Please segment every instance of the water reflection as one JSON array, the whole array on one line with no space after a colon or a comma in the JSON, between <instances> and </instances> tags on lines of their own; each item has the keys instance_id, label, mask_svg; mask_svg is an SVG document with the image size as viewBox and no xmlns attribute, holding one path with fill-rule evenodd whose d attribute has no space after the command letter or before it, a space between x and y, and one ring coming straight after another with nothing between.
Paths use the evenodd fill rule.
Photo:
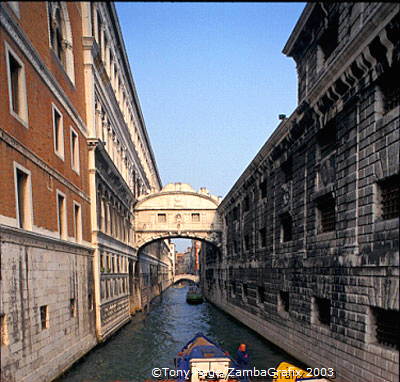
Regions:
<instances>
[{"instance_id":1,"label":"water reflection","mask_svg":"<svg viewBox=\"0 0 400 382\"><path fill-rule=\"evenodd\" d=\"M116 380L142 381L146 379L151 379L151 370L156 367L160 368L165 367L173 368L173 359L182 346L197 333L201 332L218 343L227 351L234 355L240 343L246 343L254 366L259 369L266 369L277 366L282 360L296 362L289 356L234 319L208 303L197 305L190 305L186 303L186 297L187 288L170 288L153 302L151 311L147 316L143 313L137 314L133 320L108 341L92 351L80 362L72 368L61 378L56 382L102 382Z\"/></svg>"}]
</instances>

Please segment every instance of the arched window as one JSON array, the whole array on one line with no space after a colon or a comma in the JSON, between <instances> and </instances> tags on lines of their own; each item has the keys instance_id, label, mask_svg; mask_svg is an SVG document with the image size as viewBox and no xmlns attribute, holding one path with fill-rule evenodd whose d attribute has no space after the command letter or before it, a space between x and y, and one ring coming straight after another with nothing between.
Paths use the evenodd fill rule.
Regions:
<instances>
[{"instance_id":1,"label":"arched window","mask_svg":"<svg viewBox=\"0 0 400 382\"><path fill-rule=\"evenodd\" d=\"M74 83L74 62L73 55L72 32L67 7L64 2L48 2L49 33L50 46L59 60L71 81Z\"/></svg>"}]
</instances>

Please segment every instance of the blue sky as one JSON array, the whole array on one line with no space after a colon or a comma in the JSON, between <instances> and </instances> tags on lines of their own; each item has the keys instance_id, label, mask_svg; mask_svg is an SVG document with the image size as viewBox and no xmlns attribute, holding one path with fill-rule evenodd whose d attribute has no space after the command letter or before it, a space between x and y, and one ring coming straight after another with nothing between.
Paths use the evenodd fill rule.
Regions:
<instances>
[{"instance_id":1,"label":"blue sky","mask_svg":"<svg viewBox=\"0 0 400 382\"><path fill-rule=\"evenodd\" d=\"M196 190L205 185L213 195L225 196L278 124L278 114L285 113L289 115L296 107L297 85L295 65L293 60L285 56L281 52L304 7L303 3L154 3L123 2L116 5L125 43L144 117L163 185L172 182L190 183Z\"/></svg>"}]
</instances>

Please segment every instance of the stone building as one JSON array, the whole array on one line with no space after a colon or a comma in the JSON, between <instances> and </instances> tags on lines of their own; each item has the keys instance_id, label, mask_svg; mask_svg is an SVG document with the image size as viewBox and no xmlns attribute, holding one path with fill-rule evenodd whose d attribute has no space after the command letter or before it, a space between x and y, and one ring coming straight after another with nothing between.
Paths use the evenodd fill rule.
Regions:
<instances>
[{"instance_id":1,"label":"stone building","mask_svg":"<svg viewBox=\"0 0 400 382\"><path fill-rule=\"evenodd\" d=\"M143 264L139 264L138 249L135 245L135 238L133 230L133 207L139 197L161 189L161 182L141 111L115 10L113 3L98 3L82 3L84 26L84 42L86 105L89 133L89 177L91 197L92 229L92 240L95 248L94 259L96 292L97 334L100 339L104 339L128 321L132 313L152 297L147 291L150 286L145 283L162 283L162 275L158 281L154 278L152 262L156 263L156 269L163 269L168 264L163 261L169 243L148 245L142 256ZM142 297L139 291L146 285L146 294ZM128 296L129 290L136 292Z\"/></svg>"},{"instance_id":2,"label":"stone building","mask_svg":"<svg viewBox=\"0 0 400 382\"><path fill-rule=\"evenodd\" d=\"M82 42L82 19L78 5L71 3L38 3L2 2L0 6L0 79L1 83L0 112L0 179L1 325L1 379L8 382L25 381L48 381L96 344L93 277L93 251L91 247L90 202L87 137L89 133L86 122L84 82L84 48Z\"/></svg>"},{"instance_id":3,"label":"stone building","mask_svg":"<svg viewBox=\"0 0 400 382\"><path fill-rule=\"evenodd\" d=\"M161 189L161 183L141 111L114 6L110 3L50 2L13 2L0 3L0 78L2 93L0 100L0 173L1 331L1 379L9 382L50 381L99 342L108 337L130 319L130 315L145 305L172 281L172 248L168 240L153 244L140 251L135 241L133 226L133 207L139 197Z\"/></svg>"},{"instance_id":4,"label":"stone building","mask_svg":"<svg viewBox=\"0 0 400 382\"><path fill-rule=\"evenodd\" d=\"M218 210L224 221L222 255L217 251L203 257L202 272L205 292L210 300L300 360L313 367L334 369L337 382L376 382L397 381L399 377L399 150L399 88L396 79L399 72L399 5L392 3L325 3L307 4L282 52L296 61L298 73L298 106L292 114L281 122L221 203Z\"/></svg>"}]
</instances>

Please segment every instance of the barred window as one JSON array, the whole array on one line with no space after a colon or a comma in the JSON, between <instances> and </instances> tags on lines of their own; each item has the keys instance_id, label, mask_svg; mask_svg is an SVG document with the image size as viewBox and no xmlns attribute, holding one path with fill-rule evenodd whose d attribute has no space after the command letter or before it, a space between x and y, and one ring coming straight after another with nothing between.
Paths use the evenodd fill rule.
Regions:
<instances>
[{"instance_id":1,"label":"barred window","mask_svg":"<svg viewBox=\"0 0 400 382\"><path fill-rule=\"evenodd\" d=\"M336 148L336 120L337 119L333 118L320 130L317 136L317 140L319 152L319 159L325 158L331 154Z\"/></svg>"},{"instance_id":2,"label":"barred window","mask_svg":"<svg viewBox=\"0 0 400 382\"><path fill-rule=\"evenodd\" d=\"M247 284L243 284L242 287L243 294L243 298L247 298L248 296L248 288Z\"/></svg>"},{"instance_id":3,"label":"barred window","mask_svg":"<svg viewBox=\"0 0 400 382\"><path fill-rule=\"evenodd\" d=\"M287 242L292 240L293 239L292 234L292 218L290 214L289 213L285 213L280 217L281 227L281 235L280 233L281 238L281 242Z\"/></svg>"},{"instance_id":4,"label":"barred window","mask_svg":"<svg viewBox=\"0 0 400 382\"><path fill-rule=\"evenodd\" d=\"M245 250L249 250L251 245L251 240L249 235L247 235L249 234L245 235L244 240L244 246Z\"/></svg>"},{"instance_id":5,"label":"barred window","mask_svg":"<svg viewBox=\"0 0 400 382\"><path fill-rule=\"evenodd\" d=\"M288 182L292 180L293 176L293 162L292 157L289 157L281 166L281 168L285 176L285 182Z\"/></svg>"},{"instance_id":6,"label":"barred window","mask_svg":"<svg viewBox=\"0 0 400 382\"><path fill-rule=\"evenodd\" d=\"M259 244L262 248L266 247L266 229L264 226L263 228L259 230Z\"/></svg>"},{"instance_id":7,"label":"barred window","mask_svg":"<svg viewBox=\"0 0 400 382\"><path fill-rule=\"evenodd\" d=\"M200 214L198 213L192 213L192 221L195 222L200 222Z\"/></svg>"},{"instance_id":8,"label":"barred window","mask_svg":"<svg viewBox=\"0 0 400 382\"><path fill-rule=\"evenodd\" d=\"M258 286L257 289L257 293L258 303L260 303L261 304L265 302L265 287L263 286Z\"/></svg>"},{"instance_id":9,"label":"barred window","mask_svg":"<svg viewBox=\"0 0 400 382\"><path fill-rule=\"evenodd\" d=\"M76 311L75 298L71 298L73 299L70 299L70 315L71 317L75 317L76 315Z\"/></svg>"},{"instance_id":10,"label":"barred window","mask_svg":"<svg viewBox=\"0 0 400 382\"><path fill-rule=\"evenodd\" d=\"M289 312L290 303L289 296L289 292L283 291L282 290L279 292L278 299L278 311L283 312Z\"/></svg>"},{"instance_id":11,"label":"barred window","mask_svg":"<svg viewBox=\"0 0 400 382\"><path fill-rule=\"evenodd\" d=\"M47 328L49 327L48 314L48 306L46 305L44 305L40 307L40 316L41 328L42 330Z\"/></svg>"},{"instance_id":12,"label":"barred window","mask_svg":"<svg viewBox=\"0 0 400 382\"><path fill-rule=\"evenodd\" d=\"M400 217L400 201L399 197L400 193L400 177L398 174L379 182L379 193L380 215L384 221L385 220L396 218Z\"/></svg>"},{"instance_id":13,"label":"barred window","mask_svg":"<svg viewBox=\"0 0 400 382\"><path fill-rule=\"evenodd\" d=\"M335 199L330 195L321 199L317 202L318 218L318 233L323 233L328 232L335 231L336 223Z\"/></svg>"},{"instance_id":14,"label":"barred window","mask_svg":"<svg viewBox=\"0 0 400 382\"><path fill-rule=\"evenodd\" d=\"M383 115L400 105L400 89L397 82L392 79L396 77L399 70L399 63L388 70L379 78L377 82L382 102L382 107Z\"/></svg>"},{"instance_id":15,"label":"barred window","mask_svg":"<svg viewBox=\"0 0 400 382\"><path fill-rule=\"evenodd\" d=\"M261 198L265 198L267 195L267 183L265 179L264 181L260 183Z\"/></svg>"},{"instance_id":16,"label":"barred window","mask_svg":"<svg viewBox=\"0 0 400 382\"><path fill-rule=\"evenodd\" d=\"M247 195L244 200L243 205L243 210L246 211L244 212L249 211L250 207L250 199L248 195Z\"/></svg>"},{"instance_id":17,"label":"barred window","mask_svg":"<svg viewBox=\"0 0 400 382\"><path fill-rule=\"evenodd\" d=\"M158 214L158 222L161 223L165 223L166 221L166 214Z\"/></svg>"},{"instance_id":18,"label":"barred window","mask_svg":"<svg viewBox=\"0 0 400 382\"><path fill-rule=\"evenodd\" d=\"M374 324L372 329L374 338L377 343L391 348L399 350L400 336L400 328L399 311L391 310L387 310L375 307L372 310Z\"/></svg>"},{"instance_id":19,"label":"barred window","mask_svg":"<svg viewBox=\"0 0 400 382\"><path fill-rule=\"evenodd\" d=\"M1 339L1 346L10 344L9 343L8 331L7 320L7 315L2 313L0 315Z\"/></svg>"},{"instance_id":20,"label":"barred window","mask_svg":"<svg viewBox=\"0 0 400 382\"><path fill-rule=\"evenodd\" d=\"M318 42L319 46L324 54L324 60L326 60L334 51L338 44L338 37L339 17L338 13L333 13L335 14L330 15L328 22L328 26L323 33L320 38Z\"/></svg>"},{"instance_id":21,"label":"barred window","mask_svg":"<svg viewBox=\"0 0 400 382\"><path fill-rule=\"evenodd\" d=\"M331 317L331 303L330 299L315 297L313 299L313 309L314 323L318 323L320 324L329 326L330 325Z\"/></svg>"}]
</instances>

